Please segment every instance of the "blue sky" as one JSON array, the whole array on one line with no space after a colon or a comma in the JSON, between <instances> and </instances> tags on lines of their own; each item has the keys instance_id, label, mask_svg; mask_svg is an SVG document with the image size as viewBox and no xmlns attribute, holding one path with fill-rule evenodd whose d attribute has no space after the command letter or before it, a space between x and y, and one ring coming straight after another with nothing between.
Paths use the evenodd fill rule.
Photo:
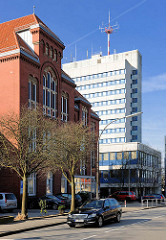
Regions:
<instances>
[{"instance_id":1,"label":"blue sky","mask_svg":"<svg viewBox=\"0 0 166 240\"><path fill-rule=\"evenodd\" d=\"M111 11L111 24L118 22L119 28L115 33L111 35L111 54L115 48L117 53L131 50L138 49L142 55L143 69L142 67L143 81L142 110L143 110L143 127L142 131L143 135L143 143L147 144L164 153L164 135L166 135L166 12L166 0L76 0L0 0L0 7L1 11L0 18L0 23L33 13L33 5L36 6L35 11L36 15L57 34L64 43L66 47L63 62L71 61L74 57L78 60L86 59L87 49L90 55L102 51L105 56L107 53L107 37L105 33L101 33L99 29L99 25L108 23L108 12ZM77 50L75 55L75 47Z\"/></svg>"}]
</instances>

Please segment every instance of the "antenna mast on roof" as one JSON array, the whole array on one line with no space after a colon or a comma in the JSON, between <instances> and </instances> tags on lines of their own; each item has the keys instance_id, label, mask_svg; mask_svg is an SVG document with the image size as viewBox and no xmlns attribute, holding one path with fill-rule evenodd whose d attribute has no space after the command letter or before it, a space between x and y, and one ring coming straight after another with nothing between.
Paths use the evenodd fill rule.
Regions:
<instances>
[{"instance_id":1,"label":"antenna mast on roof","mask_svg":"<svg viewBox=\"0 0 166 240\"><path fill-rule=\"evenodd\" d=\"M102 23L102 27L99 26L99 30L100 28L101 32L105 32L108 36L108 55L110 55L110 34L112 34L114 30L115 30L119 28L119 26L116 22L116 24L111 26L110 23L110 10L109 13L109 21L108 26L104 27Z\"/></svg>"},{"instance_id":2,"label":"antenna mast on roof","mask_svg":"<svg viewBox=\"0 0 166 240\"><path fill-rule=\"evenodd\" d=\"M33 6L33 14L35 14L35 8L36 8L34 4Z\"/></svg>"}]
</instances>

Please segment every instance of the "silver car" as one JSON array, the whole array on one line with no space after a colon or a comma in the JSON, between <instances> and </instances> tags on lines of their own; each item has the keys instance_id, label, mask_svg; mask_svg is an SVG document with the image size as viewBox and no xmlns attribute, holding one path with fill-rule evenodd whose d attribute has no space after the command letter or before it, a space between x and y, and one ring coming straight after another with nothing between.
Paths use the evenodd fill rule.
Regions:
<instances>
[{"instance_id":1,"label":"silver car","mask_svg":"<svg viewBox=\"0 0 166 240\"><path fill-rule=\"evenodd\" d=\"M0 193L0 210L9 210L13 211L12 210L17 208L17 200L16 196L12 193Z\"/></svg>"}]
</instances>

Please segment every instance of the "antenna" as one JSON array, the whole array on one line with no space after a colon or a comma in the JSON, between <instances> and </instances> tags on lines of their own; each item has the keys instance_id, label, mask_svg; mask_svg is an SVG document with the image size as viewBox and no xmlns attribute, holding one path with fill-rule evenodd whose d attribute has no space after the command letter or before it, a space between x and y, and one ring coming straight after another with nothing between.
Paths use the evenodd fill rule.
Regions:
<instances>
[{"instance_id":1,"label":"antenna","mask_svg":"<svg viewBox=\"0 0 166 240\"><path fill-rule=\"evenodd\" d=\"M33 6L33 14L35 14L35 8L36 8L34 4Z\"/></svg>"},{"instance_id":2,"label":"antenna","mask_svg":"<svg viewBox=\"0 0 166 240\"><path fill-rule=\"evenodd\" d=\"M110 34L112 34L115 30L119 28L119 26L116 22L116 24L111 26L110 23L110 10L109 13L109 21L108 26L104 27L102 22L102 27L99 26L99 30L101 30L101 32L105 32L108 36L108 55L110 55Z\"/></svg>"}]
</instances>

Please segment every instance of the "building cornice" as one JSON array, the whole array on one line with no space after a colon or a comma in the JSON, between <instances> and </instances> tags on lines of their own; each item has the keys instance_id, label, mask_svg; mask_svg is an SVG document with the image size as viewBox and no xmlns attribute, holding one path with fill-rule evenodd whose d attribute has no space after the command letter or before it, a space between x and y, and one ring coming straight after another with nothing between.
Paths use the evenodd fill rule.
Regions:
<instances>
[{"instance_id":1,"label":"building cornice","mask_svg":"<svg viewBox=\"0 0 166 240\"><path fill-rule=\"evenodd\" d=\"M5 57L7 57L15 55L21 54L27 57L33 61L39 64L40 64L39 58L36 58L32 56L32 55L27 52L26 52L22 49L14 49L16 50L7 51L9 52L0 53L0 58L3 58L3 61Z\"/></svg>"},{"instance_id":2,"label":"building cornice","mask_svg":"<svg viewBox=\"0 0 166 240\"><path fill-rule=\"evenodd\" d=\"M35 28L39 28L46 32L48 34L54 39L64 46L64 44L58 37L57 38L55 34L52 33L54 32L52 32L42 24L40 23L38 24L33 25L29 28L32 30L37 29Z\"/></svg>"}]
</instances>

